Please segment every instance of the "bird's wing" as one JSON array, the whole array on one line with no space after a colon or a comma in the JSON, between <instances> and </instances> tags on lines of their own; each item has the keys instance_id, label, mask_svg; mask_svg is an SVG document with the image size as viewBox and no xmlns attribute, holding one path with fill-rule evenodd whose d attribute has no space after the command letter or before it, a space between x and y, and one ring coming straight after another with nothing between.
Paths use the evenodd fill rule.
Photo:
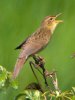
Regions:
<instances>
[{"instance_id":1,"label":"bird's wing","mask_svg":"<svg viewBox=\"0 0 75 100\"><path fill-rule=\"evenodd\" d=\"M34 54L40 51L43 47L44 46L40 43L36 41L32 42L31 42L25 45L26 46L22 49L25 49L26 54L29 56Z\"/></svg>"},{"instance_id":2,"label":"bird's wing","mask_svg":"<svg viewBox=\"0 0 75 100\"><path fill-rule=\"evenodd\" d=\"M43 46L40 42L33 39L31 40L33 41L28 41L24 46L23 44L23 48L22 48L19 56L15 65L14 71L13 74L13 78L16 78L18 75L23 66L26 61L28 57L38 52L42 49Z\"/></svg>"},{"instance_id":3,"label":"bird's wing","mask_svg":"<svg viewBox=\"0 0 75 100\"><path fill-rule=\"evenodd\" d=\"M20 45L15 48L15 50L20 49L21 49L22 46L25 45L28 40L36 34L37 34L37 31L35 32L31 35L26 38ZM40 30L41 29L38 29L38 33Z\"/></svg>"},{"instance_id":4,"label":"bird's wing","mask_svg":"<svg viewBox=\"0 0 75 100\"><path fill-rule=\"evenodd\" d=\"M15 48L15 50L20 49L21 49L21 48L23 45L23 43L24 45L30 36L29 36L24 40L26 41L23 41L20 45Z\"/></svg>"}]
</instances>

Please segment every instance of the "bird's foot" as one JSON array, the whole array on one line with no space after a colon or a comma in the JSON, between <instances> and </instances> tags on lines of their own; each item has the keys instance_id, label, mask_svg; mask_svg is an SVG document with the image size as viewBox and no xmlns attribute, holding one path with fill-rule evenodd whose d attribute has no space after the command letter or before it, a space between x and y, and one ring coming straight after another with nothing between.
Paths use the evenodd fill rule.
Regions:
<instances>
[{"instance_id":1,"label":"bird's foot","mask_svg":"<svg viewBox=\"0 0 75 100\"><path fill-rule=\"evenodd\" d=\"M44 65L45 63L44 58L40 56L33 55L33 60L34 58L35 64L36 64L41 67L41 65Z\"/></svg>"},{"instance_id":2,"label":"bird's foot","mask_svg":"<svg viewBox=\"0 0 75 100\"><path fill-rule=\"evenodd\" d=\"M40 74L42 74L43 75L41 71L39 70L38 65L31 61L29 63L31 67L32 67L32 66L40 72Z\"/></svg>"}]
</instances>

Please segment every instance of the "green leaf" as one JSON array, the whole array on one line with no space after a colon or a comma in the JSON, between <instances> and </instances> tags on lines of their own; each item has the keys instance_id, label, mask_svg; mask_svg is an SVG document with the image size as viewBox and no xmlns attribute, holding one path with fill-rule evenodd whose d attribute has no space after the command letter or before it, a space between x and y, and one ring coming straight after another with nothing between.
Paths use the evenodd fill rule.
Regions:
<instances>
[{"instance_id":1,"label":"green leaf","mask_svg":"<svg viewBox=\"0 0 75 100\"><path fill-rule=\"evenodd\" d=\"M7 77L7 73L6 69L1 66L0 67L0 90L3 86L4 87Z\"/></svg>"},{"instance_id":2,"label":"green leaf","mask_svg":"<svg viewBox=\"0 0 75 100\"><path fill-rule=\"evenodd\" d=\"M72 88L75 94L75 87L72 87Z\"/></svg>"},{"instance_id":3,"label":"green leaf","mask_svg":"<svg viewBox=\"0 0 75 100\"><path fill-rule=\"evenodd\" d=\"M15 89L19 88L18 87L18 85L15 79L14 81L12 78L12 73L7 71L4 67L0 66L0 91L2 91L6 89L10 86L14 88Z\"/></svg>"},{"instance_id":4,"label":"green leaf","mask_svg":"<svg viewBox=\"0 0 75 100\"><path fill-rule=\"evenodd\" d=\"M15 100L27 100L25 99L30 100L45 100L45 96L42 96L42 93L40 91L36 90L25 90L22 92L18 95L17 95Z\"/></svg>"},{"instance_id":5,"label":"green leaf","mask_svg":"<svg viewBox=\"0 0 75 100\"><path fill-rule=\"evenodd\" d=\"M75 96L74 97L73 95L72 100L75 100Z\"/></svg>"},{"instance_id":6,"label":"green leaf","mask_svg":"<svg viewBox=\"0 0 75 100\"><path fill-rule=\"evenodd\" d=\"M11 86L15 89L18 89L18 82L15 80L11 80L10 82Z\"/></svg>"}]
</instances>

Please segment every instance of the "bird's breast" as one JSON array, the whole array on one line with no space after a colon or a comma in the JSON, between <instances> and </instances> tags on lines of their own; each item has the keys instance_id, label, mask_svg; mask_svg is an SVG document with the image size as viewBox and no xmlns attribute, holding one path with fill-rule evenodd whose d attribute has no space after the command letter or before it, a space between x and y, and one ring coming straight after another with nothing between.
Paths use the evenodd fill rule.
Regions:
<instances>
[{"instance_id":1,"label":"bird's breast","mask_svg":"<svg viewBox=\"0 0 75 100\"><path fill-rule=\"evenodd\" d=\"M50 30L44 30L46 29L42 30L42 31L39 36L41 42L43 42L44 46L46 43L47 45L51 37L51 33Z\"/></svg>"}]
</instances>

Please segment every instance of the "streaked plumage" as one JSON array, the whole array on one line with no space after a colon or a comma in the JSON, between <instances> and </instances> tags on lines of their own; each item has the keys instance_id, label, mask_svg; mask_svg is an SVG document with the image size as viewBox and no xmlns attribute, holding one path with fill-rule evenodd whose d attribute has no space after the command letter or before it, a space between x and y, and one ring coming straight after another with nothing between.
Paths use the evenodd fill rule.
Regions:
<instances>
[{"instance_id":1,"label":"streaked plumage","mask_svg":"<svg viewBox=\"0 0 75 100\"><path fill-rule=\"evenodd\" d=\"M19 56L15 65L15 68L13 74L13 78L16 78L18 76L19 72L23 66L26 61L28 57L35 54L41 50L45 47L46 47L46 46L49 42L53 33L54 30L59 22L63 22L60 20L56 20L56 18L58 15L54 16L47 16L42 22L40 28L38 28L36 32L35 32L29 37L20 45L15 49L21 49L20 55Z\"/></svg>"}]
</instances>

